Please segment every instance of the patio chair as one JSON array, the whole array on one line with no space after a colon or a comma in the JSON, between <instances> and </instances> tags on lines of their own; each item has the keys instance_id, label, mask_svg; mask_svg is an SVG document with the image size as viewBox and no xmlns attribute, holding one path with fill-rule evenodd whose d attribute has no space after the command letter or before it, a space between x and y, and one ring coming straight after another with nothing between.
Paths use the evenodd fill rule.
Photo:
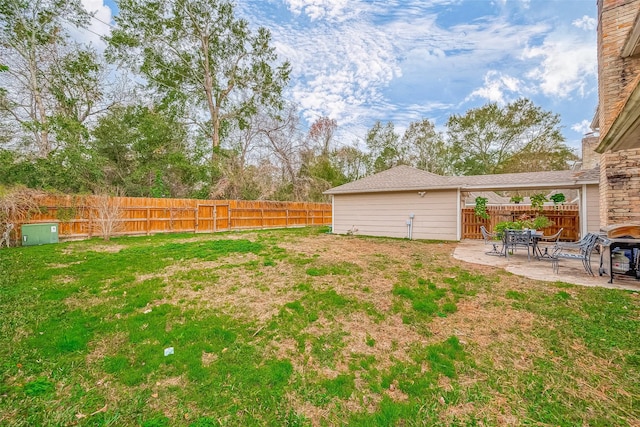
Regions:
<instances>
[{"instance_id":1,"label":"patio chair","mask_svg":"<svg viewBox=\"0 0 640 427\"><path fill-rule=\"evenodd\" d=\"M527 249L527 256L528 262L530 259L531 247L532 243L531 236L531 230L511 230L509 229L504 231L504 244L505 256L508 258L510 250L511 251L515 252L519 247Z\"/></svg>"},{"instance_id":2,"label":"patio chair","mask_svg":"<svg viewBox=\"0 0 640 427\"><path fill-rule=\"evenodd\" d=\"M588 233L581 238L577 241L571 242L563 242L557 241L553 248L553 252L555 253L568 250L578 250L594 236L598 236L594 233Z\"/></svg>"},{"instance_id":3,"label":"patio chair","mask_svg":"<svg viewBox=\"0 0 640 427\"><path fill-rule=\"evenodd\" d=\"M498 245L501 241L495 240L499 238L499 233L492 233L488 231L484 225L480 226L480 230L483 236L484 244L491 244L493 249L484 254L492 255L496 255L500 256L503 255L503 251L498 249Z\"/></svg>"},{"instance_id":4,"label":"patio chair","mask_svg":"<svg viewBox=\"0 0 640 427\"><path fill-rule=\"evenodd\" d=\"M565 228L561 228L558 232L552 235L548 236L542 236L537 238L536 247L540 258L551 258L551 256L558 244L562 233ZM552 249L551 253L549 253L549 249ZM544 249L544 252L541 250Z\"/></svg>"},{"instance_id":5,"label":"patio chair","mask_svg":"<svg viewBox=\"0 0 640 427\"><path fill-rule=\"evenodd\" d=\"M593 233L589 233L584 238L577 242L573 242L569 245L565 244L559 245L560 249L552 254L552 266L555 273L558 273L559 269L559 259L570 259L582 261L585 271L592 276L594 276L591 266L591 255L599 240L599 236ZM576 252L566 252L566 250L573 250Z\"/></svg>"}]
</instances>

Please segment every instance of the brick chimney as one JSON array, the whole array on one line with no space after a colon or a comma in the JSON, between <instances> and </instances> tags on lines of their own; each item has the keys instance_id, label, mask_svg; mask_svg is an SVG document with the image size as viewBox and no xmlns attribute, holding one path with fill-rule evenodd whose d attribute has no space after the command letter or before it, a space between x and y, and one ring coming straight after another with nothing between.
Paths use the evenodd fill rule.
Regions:
<instances>
[{"instance_id":1,"label":"brick chimney","mask_svg":"<svg viewBox=\"0 0 640 427\"><path fill-rule=\"evenodd\" d=\"M600 153L595 152L595 148L599 145L599 135L592 133L585 135L582 140L582 162L581 169L592 169L596 167L600 164Z\"/></svg>"},{"instance_id":2,"label":"brick chimney","mask_svg":"<svg viewBox=\"0 0 640 427\"><path fill-rule=\"evenodd\" d=\"M597 121L600 131L600 142L606 134L624 107L629 96L640 80L640 55L622 56L623 49L640 11L640 0L598 0L598 48L599 104ZM640 149L606 153L600 156L600 221L602 226L631 222L640 222Z\"/></svg>"}]
</instances>

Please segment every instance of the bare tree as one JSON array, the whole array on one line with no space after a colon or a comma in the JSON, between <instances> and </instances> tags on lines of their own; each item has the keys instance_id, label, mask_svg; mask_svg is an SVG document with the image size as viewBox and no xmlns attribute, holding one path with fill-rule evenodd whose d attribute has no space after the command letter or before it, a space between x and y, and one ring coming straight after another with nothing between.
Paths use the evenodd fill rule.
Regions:
<instances>
[{"instance_id":1,"label":"bare tree","mask_svg":"<svg viewBox=\"0 0 640 427\"><path fill-rule=\"evenodd\" d=\"M264 146L271 154L274 158L274 163L278 165L282 172L282 179L290 183L292 190L292 198L295 200L303 200L305 195L304 186L304 179L299 174L301 163L301 154L306 148L303 138L299 129L299 118L296 108L292 106L283 111L283 115L273 115L263 114L259 126L260 132L264 139Z\"/></svg>"},{"instance_id":2,"label":"bare tree","mask_svg":"<svg viewBox=\"0 0 640 427\"><path fill-rule=\"evenodd\" d=\"M325 117L319 117L311 126L309 130L308 137L314 147L319 147L320 155L327 157L329 155L333 138L337 129L337 124L336 120Z\"/></svg>"},{"instance_id":3,"label":"bare tree","mask_svg":"<svg viewBox=\"0 0 640 427\"><path fill-rule=\"evenodd\" d=\"M98 234L107 242L116 233L123 230L124 226L123 220L122 199L118 196L114 197L110 196L108 192L103 189L91 198L92 210L95 214L93 221L94 226ZM115 194L121 194L117 190Z\"/></svg>"},{"instance_id":4,"label":"bare tree","mask_svg":"<svg viewBox=\"0 0 640 427\"><path fill-rule=\"evenodd\" d=\"M0 186L0 249L3 245L11 246L11 235L17 224L22 222L30 216L41 211L36 199L43 194L38 191L24 187L19 187L7 188Z\"/></svg>"}]
</instances>

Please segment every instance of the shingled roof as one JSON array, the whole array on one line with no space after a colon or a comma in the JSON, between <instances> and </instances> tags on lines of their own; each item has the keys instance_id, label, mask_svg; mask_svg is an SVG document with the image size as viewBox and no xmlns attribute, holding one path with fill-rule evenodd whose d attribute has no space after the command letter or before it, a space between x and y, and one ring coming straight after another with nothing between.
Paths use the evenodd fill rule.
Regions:
<instances>
[{"instance_id":1,"label":"shingled roof","mask_svg":"<svg viewBox=\"0 0 640 427\"><path fill-rule=\"evenodd\" d=\"M572 171L574 170L486 175L464 176L442 176L408 166L402 165L328 190L323 194L340 194L386 192L417 190L452 189L471 190L488 190L560 188L573 188L586 184L597 184L599 180L599 169Z\"/></svg>"}]
</instances>

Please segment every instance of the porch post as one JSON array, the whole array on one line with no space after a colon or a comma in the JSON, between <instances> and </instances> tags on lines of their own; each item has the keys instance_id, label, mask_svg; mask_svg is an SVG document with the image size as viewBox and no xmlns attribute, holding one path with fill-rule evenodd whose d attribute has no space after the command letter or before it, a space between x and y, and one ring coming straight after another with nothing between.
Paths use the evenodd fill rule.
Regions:
<instances>
[{"instance_id":1,"label":"porch post","mask_svg":"<svg viewBox=\"0 0 640 427\"><path fill-rule=\"evenodd\" d=\"M580 214L579 218L580 222L581 237L586 235L588 232L588 225L587 196L587 189L586 184L583 184L581 189L579 189L580 204L580 208L579 210ZM598 231L597 229L593 231Z\"/></svg>"}]
</instances>

